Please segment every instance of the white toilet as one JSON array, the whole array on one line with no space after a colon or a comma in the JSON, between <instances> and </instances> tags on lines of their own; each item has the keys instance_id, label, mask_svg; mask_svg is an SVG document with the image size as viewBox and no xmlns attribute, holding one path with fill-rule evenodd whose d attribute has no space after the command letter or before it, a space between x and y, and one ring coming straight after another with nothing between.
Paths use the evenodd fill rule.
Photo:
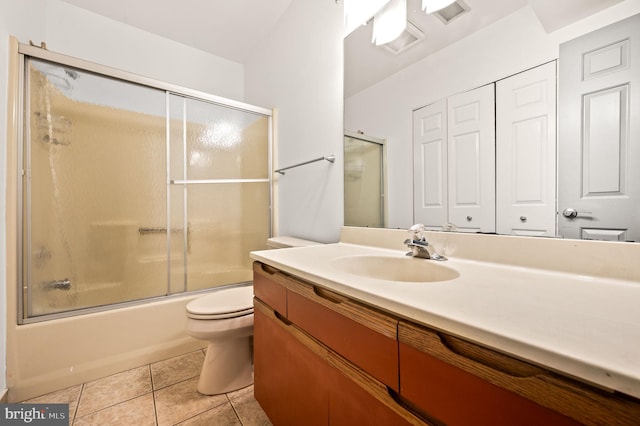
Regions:
<instances>
[{"instance_id":1,"label":"white toilet","mask_svg":"<svg viewBox=\"0 0 640 426\"><path fill-rule=\"evenodd\" d=\"M221 288L189 302L186 307L187 317L186 333L194 338L207 341L208 345L197 388L198 392L207 395L222 394L245 387L253 383L253 285L245 285ZM321 243L291 237L275 237L268 240L267 245L270 249L314 245Z\"/></svg>"}]
</instances>

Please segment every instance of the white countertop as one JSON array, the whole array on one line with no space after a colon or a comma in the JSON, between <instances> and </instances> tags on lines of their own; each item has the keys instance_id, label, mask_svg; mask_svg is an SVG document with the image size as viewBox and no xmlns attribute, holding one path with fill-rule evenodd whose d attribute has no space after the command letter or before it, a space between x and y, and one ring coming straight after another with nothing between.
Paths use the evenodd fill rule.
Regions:
<instances>
[{"instance_id":1,"label":"white countertop","mask_svg":"<svg viewBox=\"0 0 640 426\"><path fill-rule=\"evenodd\" d=\"M347 273L334 267L333 260L340 257L358 255L376 255L404 257L406 251L343 243L316 246L251 252L251 258L402 317L439 329L608 389L612 389L640 398L640 286L639 282L589 276L487 262L450 258L442 264L456 270L461 276L450 281L419 283L380 280ZM427 259L410 259L417 262L435 262Z\"/></svg>"}]
</instances>

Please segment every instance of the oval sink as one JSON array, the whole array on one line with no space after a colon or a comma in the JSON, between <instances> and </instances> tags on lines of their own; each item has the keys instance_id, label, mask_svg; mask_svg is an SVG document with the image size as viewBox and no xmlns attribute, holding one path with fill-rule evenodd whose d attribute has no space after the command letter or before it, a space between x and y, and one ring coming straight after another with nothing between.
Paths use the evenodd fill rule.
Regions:
<instances>
[{"instance_id":1,"label":"oval sink","mask_svg":"<svg viewBox=\"0 0 640 426\"><path fill-rule=\"evenodd\" d=\"M337 269L344 272L365 277L391 281L414 282L435 282L451 280L459 276L458 272L435 261L410 257L404 257L357 255L338 258L332 261L332 265Z\"/></svg>"}]
</instances>

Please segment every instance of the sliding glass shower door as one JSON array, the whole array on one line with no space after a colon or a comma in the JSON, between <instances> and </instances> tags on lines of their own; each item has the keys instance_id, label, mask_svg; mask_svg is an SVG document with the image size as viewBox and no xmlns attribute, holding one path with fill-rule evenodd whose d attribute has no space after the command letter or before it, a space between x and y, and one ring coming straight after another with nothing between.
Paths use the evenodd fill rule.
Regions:
<instances>
[{"instance_id":1,"label":"sliding glass shower door","mask_svg":"<svg viewBox=\"0 0 640 426\"><path fill-rule=\"evenodd\" d=\"M172 273L171 278L171 291L190 291L231 283L251 281L252 273L249 251L263 247L269 235L270 226L269 153L265 137L269 132L269 120L264 116L198 100L171 95L169 99L170 107L170 183L171 226L183 244L171 246Z\"/></svg>"},{"instance_id":2,"label":"sliding glass shower door","mask_svg":"<svg viewBox=\"0 0 640 426\"><path fill-rule=\"evenodd\" d=\"M22 211L22 321L89 308L105 308L111 305L252 280L249 251L263 248L270 233L270 181L269 176L270 116L178 93L28 56L25 61Z\"/></svg>"}]
</instances>

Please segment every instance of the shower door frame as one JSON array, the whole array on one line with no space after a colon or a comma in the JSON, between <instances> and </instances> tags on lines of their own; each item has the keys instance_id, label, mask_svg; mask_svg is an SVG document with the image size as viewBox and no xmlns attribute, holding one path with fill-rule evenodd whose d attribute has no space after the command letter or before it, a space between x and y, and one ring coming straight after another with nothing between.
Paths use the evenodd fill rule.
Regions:
<instances>
[{"instance_id":1,"label":"shower door frame","mask_svg":"<svg viewBox=\"0 0 640 426\"><path fill-rule=\"evenodd\" d=\"M371 144L377 145L380 150L381 157L380 168L380 185L381 189L379 210L383 222L381 227L385 228L389 226L388 195L387 158L387 140L385 139L372 136L359 132L344 131L343 139L348 138ZM345 154L345 164L346 162L346 152ZM363 226L361 225L351 225L354 226ZM345 198L347 195L345 192Z\"/></svg>"},{"instance_id":2,"label":"shower door frame","mask_svg":"<svg viewBox=\"0 0 640 426\"><path fill-rule=\"evenodd\" d=\"M25 248L23 244L25 238L24 217L30 218L31 201L24 199L29 179L28 156L28 146L26 142L29 132L25 118L28 112L25 97L28 81L25 77L27 58L33 58L43 60L97 74L103 77L115 79L163 91L166 99L166 120L170 120L168 106L171 95L176 95L266 117L268 121L267 138L268 165L267 169L268 177L257 179L229 179L205 181L171 180L169 174L169 160L170 142L168 125L166 129L167 171L166 176L167 198L167 227L170 223L170 189L172 185L181 184L185 186L194 183L248 183L256 182L268 183L269 191L268 199L269 227L267 235L271 236L274 228L273 154L274 150L274 110L256 106L170 83L54 52L32 45L18 43L19 93L16 100L19 113L17 117L18 128L16 141L18 162L17 167L18 176L17 199L18 204L17 225L18 234L16 251L17 255L17 324L26 324L137 305L173 297L180 297L186 294L210 291L211 289L189 291L185 288L182 292L171 293L169 276L170 261L167 265L167 294L163 295L120 302L108 305L81 308L33 317L24 317L27 312L25 290L30 293L30 255L25 259L25 249L30 253L30 241ZM167 231L167 240L171 237ZM167 251L170 249L168 240ZM30 226L30 221L25 225Z\"/></svg>"}]
</instances>

